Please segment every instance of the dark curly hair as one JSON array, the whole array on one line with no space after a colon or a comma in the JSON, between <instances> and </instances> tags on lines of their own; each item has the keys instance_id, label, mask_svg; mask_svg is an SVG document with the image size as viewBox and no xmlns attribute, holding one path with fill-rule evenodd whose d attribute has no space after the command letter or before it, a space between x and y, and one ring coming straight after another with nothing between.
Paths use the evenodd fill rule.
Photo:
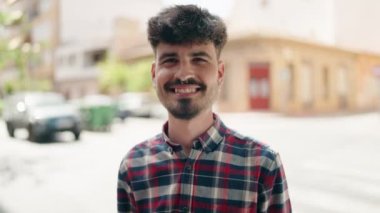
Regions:
<instances>
[{"instance_id":1,"label":"dark curly hair","mask_svg":"<svg viewBox=\"0 0 380 213\"><path fill-rule=\"evenodd\" d=\"M202 43L213 42L219 58L220 53L227 40L227 36L226 27L222 19L217 16L211 14L205 9L200 8L194 5L177 5L163 10L156 16L151 18L148 23L148 39L154 51L160 42L172 44Z\"/></svg>"}]
</instances>

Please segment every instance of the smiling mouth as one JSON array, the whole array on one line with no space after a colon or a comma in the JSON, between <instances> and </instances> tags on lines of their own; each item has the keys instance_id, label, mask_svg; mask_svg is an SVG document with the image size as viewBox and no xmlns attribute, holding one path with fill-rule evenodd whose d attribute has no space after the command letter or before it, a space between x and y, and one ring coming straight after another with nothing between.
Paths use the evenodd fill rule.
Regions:
<instances>
[{"instance_id":1,"label":"smiling mouth","mask_svg":"<svg viewBox=\"0 0 380 213\"><path fill-rule=\"evenodd\" d=\"M199 93L197 92L205 91L207 87L206 86L206 85L200 82L198 82L193 79L191 79L184 81L176 80L172 82L169 82L164 85L164 89L168 92L176 95L183 96L193 95Z\"/></svg>"},{"instance_id":2,"label":"smiling mouth","mask_svg":"<svg viewBox=\"0 0 380 213\"><path fill-rule=\"evenodd\" d=\"M170 91L177 94L190 94L195 93L201 90L201 88L199 87L185 87L181 88L173 87L175 88L170 88Z\"/></svg>"}]
</instances>

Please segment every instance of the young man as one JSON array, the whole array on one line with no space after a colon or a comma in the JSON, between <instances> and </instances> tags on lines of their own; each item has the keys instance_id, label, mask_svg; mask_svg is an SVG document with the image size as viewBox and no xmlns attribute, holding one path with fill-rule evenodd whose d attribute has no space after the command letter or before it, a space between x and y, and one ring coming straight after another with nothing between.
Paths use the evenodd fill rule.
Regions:
<instances>
[{"instance_id":1,"label":"young man","mask_svg":"<svg viewBox=\"0 0 380 213\"><path fill-rule=\"evenodd\" d=\"M212 112L212 105L216 99L222 84L224 75L224 65L219 56L227 38L226 29L221 19L194 5L168 7L149 21L148 36L156 58L151 69L152 79L159 99L169 112L168 121L164 124L162 133L134 147L123 160L120 167L118 179L118 212L274 212L291 212L291 208L284 171L278 154L266 146L252 139L242 136L225 126L218 116Z\"/></svg>"}]
</instances>

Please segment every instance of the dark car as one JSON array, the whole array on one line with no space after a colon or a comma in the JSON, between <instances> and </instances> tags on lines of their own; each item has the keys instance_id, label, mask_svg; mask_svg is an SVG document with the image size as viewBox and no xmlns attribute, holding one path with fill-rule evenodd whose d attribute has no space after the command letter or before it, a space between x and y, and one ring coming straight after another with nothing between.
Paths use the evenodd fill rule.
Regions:
<instances>
[{"instance_id":1,"label":"dark car","mask_svg":"<svg viewBox=\"0 0 380 213\"><path fill-rule=\"evenodd\" d=\"M29 134L29 140L34 141L40 141L41 138L45 136L49 136L57 132L68 131L72 132L76 140L80 139L81 127L80 115L77 109L72 105L67 103L62 95L54 92L25 92L11 95L5 99L4 106L3 116L6 123L7 130L10 137L15 137L15 129L23 128L27 130Z\"/></svg>"}]
</instances>

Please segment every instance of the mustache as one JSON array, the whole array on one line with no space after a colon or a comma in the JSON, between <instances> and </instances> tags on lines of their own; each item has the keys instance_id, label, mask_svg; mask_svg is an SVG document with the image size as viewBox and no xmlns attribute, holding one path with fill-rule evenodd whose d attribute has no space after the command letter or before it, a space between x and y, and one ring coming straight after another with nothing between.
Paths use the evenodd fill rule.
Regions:
<instances>
[{"instance_id":1,"label":"mustache","mask_svg":"<svg viewBox=\"0 0 380 213\"><path fill-rule=\"evenodd\" d=\"M200 90L204 90L208 87L205 84L192 78L191 78L184 80L185 81L178 79L173 80L175 81L170 81L164 84L164 89L166 90L170 90L172 87L180 85L196 85L200 87Z\"/></svg>"}]
</instances>

